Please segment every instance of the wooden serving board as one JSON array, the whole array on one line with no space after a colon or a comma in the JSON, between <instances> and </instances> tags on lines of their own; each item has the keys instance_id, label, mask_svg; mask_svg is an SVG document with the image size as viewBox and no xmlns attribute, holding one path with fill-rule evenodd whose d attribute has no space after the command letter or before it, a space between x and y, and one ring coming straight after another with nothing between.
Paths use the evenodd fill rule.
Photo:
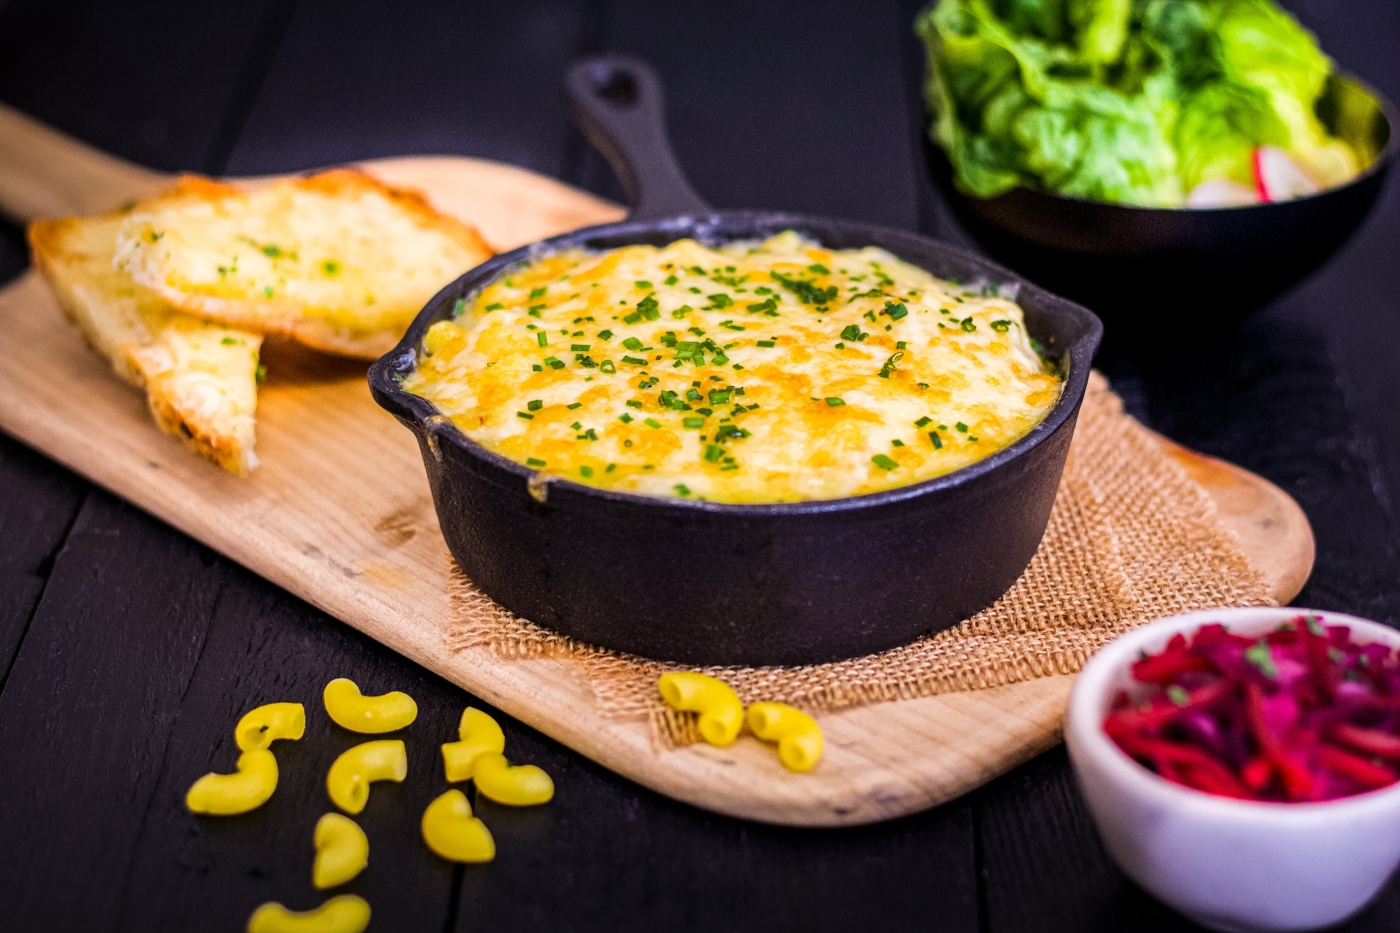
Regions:
<instances>
[{"instance_id":1,"label":"wooden serving board","mask_svg":"<svg viewBox=\"0 0 1400 933\"><path fill-rule=\"evenodd\" d=\"M508 661L483 650L447 650L449 555L442 540L417 446L408 432L370 400L363 365L273 345L264 352L270 377L259 393L258 452L262 464L249 480L237 478L189 454L153 425L141 394L117 380L64 319L41 279L29 273L0 294L0 427L270 580L588 757L660 793L721 813L786 825L829 826L867 823L909 814L960 795L1056 744L1072 676L1055 676L993 689L870 705L819 716L828 747L820 767L805 776L787 773L769 748L746 736L726 750L700 745L672 751L657 750L646 722L605 719L595 709L592 692L576 665L558 660ZM388 182L422 188L439 208L476 224L497 247L509 248L572 228L622 217L621 209L549 179L510 166L462 158L397 158L366 163L365 168ZM106 209L157 187L168 179L105 156L0 105L0 209L19 220ZM1305 516L1285 492L1241 469L1162 441L1207 490L1282 603L1296 595L1311 569L1314 543Z\"/></svg>"}]
</instances>

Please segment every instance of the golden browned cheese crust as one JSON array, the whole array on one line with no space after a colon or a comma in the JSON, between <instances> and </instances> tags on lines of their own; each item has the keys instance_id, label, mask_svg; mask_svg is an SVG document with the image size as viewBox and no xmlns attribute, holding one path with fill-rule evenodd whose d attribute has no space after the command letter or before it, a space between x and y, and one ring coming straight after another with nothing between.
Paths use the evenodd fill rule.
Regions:
<instances>
[{"instance_id":1,"label":"golden browned cheese crust","mask_svg":"<svg viewBox=\"0 0 1400 933\"><path fill-rule=\"evenodd\" d=\"M968 286L943 281L878 249L828 251L789 232L766 240L711 248L687 239L659 248L639 245L597 254L573 251L542 257L503 276L463 303L458 316L428 329L416 369L403 380L404 389L429 399L467 435L492 450L548 474L619 491L737 503L760 503L853 496L929 479L983 459L1023 436L1054 408L1063 382L1032 346L1018 305L989 282Z\"/></svg>"},{"instance_id":2,"label":"golden browned cheese crust","mask_svg":"<svg viewBox=\"0 0 1400 933\"><path fill-rule=\"evenodd\" d=\"M137 282L177 309L254 331L284 336L327 352L373 360L391 349L423 304L443 286L493 253L474 228L435 211L419 193L390 187L357 170L340 169L248 190L197 176L184 176L170 191L138 201L117 232L117 263Z\"/></svg>"}]
</instances>

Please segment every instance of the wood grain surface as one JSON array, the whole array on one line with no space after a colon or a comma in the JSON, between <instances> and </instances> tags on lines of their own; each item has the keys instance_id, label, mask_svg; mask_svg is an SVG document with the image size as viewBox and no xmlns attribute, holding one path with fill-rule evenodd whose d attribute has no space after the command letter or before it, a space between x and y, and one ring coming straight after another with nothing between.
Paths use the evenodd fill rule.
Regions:
<instances>
[{"instance_id":1,"label":"wood grain surface","mask_svg":"<svg viewBox=\"0 0 1400 933\"><path fill-rule=\"evenodd\" d=\"M726 814L791 825L851 825L890 819L954 798L1054 745L1072 677L1049 677L992 689L861 707L820 716L829 744L819 770L799 777L783 770L770 749L747 737L728 750L697 746L658 751L645 723L604 719L594 708L591 690L577 667L563 661L505 661L482 649L451 653L444 645L449 565L416 446L408 433L369 399L363 366L274 345L265 355L270 377L259 396L258 447L263 466L248 480L236 478L190 456L152 426L139 394L121 387L65 323L41 281L31 274L0 294L0 355L14 362L0 373L0 426L268 579L620 774L669 796ZM618 207L525 170L480 160L408 157L367 162L366 168L387 181L425 190L439 208L476 224L502 249L623 215ZM15 112L0 110L0 164L13 166L25 197L0 184L0 203L16 218L49 211L98 210L150 189L160 177L81 146ZM1167 443L1214 498L1282 603L1298 592L1311 566L1314 546L1306 518L1288 496L1258 476Z\"/></svg>"}]
</instances>

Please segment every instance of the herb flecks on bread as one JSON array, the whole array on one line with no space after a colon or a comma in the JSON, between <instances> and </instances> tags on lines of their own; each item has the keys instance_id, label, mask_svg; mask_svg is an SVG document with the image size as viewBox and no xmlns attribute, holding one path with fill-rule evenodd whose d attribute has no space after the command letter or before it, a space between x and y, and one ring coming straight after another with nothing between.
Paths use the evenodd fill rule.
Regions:
<instances>
[{"instance_id":1,"label":"herb flecks on bread","mask_svg":"<svg viewBox=\"0 0 1400 933\"><path fill-rule=\"evenodd\" d=\"M390 350L428 299L448 283L492 254L475 229L437 212L418 193L389 187L359 171L341 169L248 190L195 176L181 178L169 192L138 201L117 230L117 264L137 282L182 311L258 332L286 336L320 350L370 360Z\"/></svg>"}]
</instances>

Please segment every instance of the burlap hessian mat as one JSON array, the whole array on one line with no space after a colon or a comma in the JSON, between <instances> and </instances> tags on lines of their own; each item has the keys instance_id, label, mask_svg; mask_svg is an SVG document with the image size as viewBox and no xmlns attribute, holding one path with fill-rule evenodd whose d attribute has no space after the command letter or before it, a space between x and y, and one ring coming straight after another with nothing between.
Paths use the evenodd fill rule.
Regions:
<instances>
[{"instance_id":1,"label":"burlap hessian mat","mask_svg":"<svg viewBox=\"0 0 1400 933\"><path fill-rule=\"evenodd\" d=\"M1263 577L1248 563L1235 536L1219 519L1213 501L1123 408L1097 372L1091 378L1047 532L1027 570L996 604L953 628L897 649L841 662L799 667L719 667L703 669L731 684L746 704L755 700L783 701L814 712L857 705L978 689L1079 670L1093 652L1127 629L1158 617L1204 608L1273 604ZM675 713L661 702L655 684L660 673L685 667L602 649L560 635L511 614L480 592L455 568L448 645L457 650L482 647L509 659L557 658L582 665L602 714L610 718L647 718L660 745L673 746L698 741L693 714Z\"/></svg>"}]
</instances>

